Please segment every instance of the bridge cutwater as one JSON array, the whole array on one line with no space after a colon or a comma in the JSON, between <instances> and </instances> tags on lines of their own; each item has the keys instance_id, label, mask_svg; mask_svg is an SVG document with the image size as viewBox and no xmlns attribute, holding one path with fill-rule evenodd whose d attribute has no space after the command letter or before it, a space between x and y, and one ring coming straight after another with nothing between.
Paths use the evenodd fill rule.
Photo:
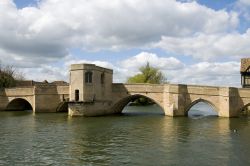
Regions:
<instances>
[{"instance_id":1,"label":"bridge cutwater","mask_svg":"<svg viewBox=\"0 0 250 166\"><path fill-rule=\"evenodd\" d=\"M53 112L68 111L69 116L98 116L112 114L121 113L123 109L129 102L141 97L145 97L152 100L159 105L167 116L186 116L190 108L197 103L201 101L210 104L220 117L235 117L239 116L240 112L250 105L250 88L221 87L213 86L186 85L180 84L131 84L113 83L113 70L97 66L93 64L72 64L70 70L70 81L69 85L56 85L46 84L23 87L7 88L0 91L0 110L31 110L34 112ZM249 73L250 59L243 59L242 62L244 70L241 69L243 87L249 86Z\"/></svg>"}]
</instances>

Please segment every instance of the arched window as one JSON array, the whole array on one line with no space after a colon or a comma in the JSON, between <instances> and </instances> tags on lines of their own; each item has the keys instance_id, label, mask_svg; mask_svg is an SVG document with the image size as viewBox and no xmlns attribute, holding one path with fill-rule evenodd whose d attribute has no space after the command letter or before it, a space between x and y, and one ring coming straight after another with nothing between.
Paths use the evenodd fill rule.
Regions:
<instances>
[{"instance_id":1,"label":"arched window","mask_svg":"<svg viewBox=\"0 0 250 166\"><path fill-rule=\"evenodd\" d=\"M85 83L92 83L92 77L93 73L91 71L87 71L85 74Z\"/></svg>"},{"instance_id":2,"label":"arched window","mask_svg":"<svg viewBox=\"0 0 250 166\"><path fill-rule=\"evenodd\" d=\"M101 84L104 84L105 74L103 72L101 75Z\"/></svg>"},{"instance_id":3,"label":"arched window","mask_svg":"<svg viewBox=\"0 0 250 166\"><path fill-rule=\"evenodd\" d=\"M79 90L77 88L75 91L75 101L79 101Z\"/></svg>"}]
</instances>

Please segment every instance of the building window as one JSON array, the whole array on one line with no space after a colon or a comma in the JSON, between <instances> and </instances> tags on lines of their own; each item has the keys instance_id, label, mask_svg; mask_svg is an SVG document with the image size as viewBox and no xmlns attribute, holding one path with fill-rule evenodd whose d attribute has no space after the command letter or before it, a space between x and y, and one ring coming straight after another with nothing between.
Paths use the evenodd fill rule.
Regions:
<instances>
[{"instance_id":1,"label":"building window","mask_svg":"<svg viewBox=\"0 0 250 166\"><path fill-rule=\"evenodd\" d=\"M92 77L93 73L91 71L87 71L85 74L85 83L92 83Z\"/></svg>"},{"instance_id":2,"label":"building window","mask_svg":"<svg viewBox=\"0 0 250 166\"><path fill-rule=\"evenodd\" d=\"M79 101L79 90L77 88L75 91L75 101Z\"/></svg>"},{"instance_id":3,"label":"building window","mask_svg":"<svg viewBox=\"0 0 250 166\"><path fill-rule=\"evenodd\" d=\"M104 83L105 76L103 72L101 75L101 84L105 84Z\"/></svg>"}]
</instances>

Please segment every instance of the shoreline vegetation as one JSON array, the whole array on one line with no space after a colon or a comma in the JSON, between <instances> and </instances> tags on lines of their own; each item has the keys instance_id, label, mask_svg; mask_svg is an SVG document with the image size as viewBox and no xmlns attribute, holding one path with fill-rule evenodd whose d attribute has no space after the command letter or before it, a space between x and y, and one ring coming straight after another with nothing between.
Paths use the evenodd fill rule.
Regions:
<instances>
[{"instance_id":1,"label":"shoreline vegetation","mask_svg":"<svg viewBox=\"0 0 250 166\"><path fill-rule=\"evenodd\" d=\"M146 106L155 104L156 103L151 100L144 97L139 97L141 98L135 99L135 100L130 102L128 105L129 106Z\"/></svg>"},{"instance_id":2,"label":"shoreline vegetation","mask_svg":"<svg viewBox=\"0 0 250 166\"><path fill-rule=\"evenodd\" d=\"M4 88L15 87L18 83L19 82L24 80L25 79L22 73L17 71L17 69L16 69L12 66L4 66L0 64L0 89Z\"/></svg>"}]
</instances>

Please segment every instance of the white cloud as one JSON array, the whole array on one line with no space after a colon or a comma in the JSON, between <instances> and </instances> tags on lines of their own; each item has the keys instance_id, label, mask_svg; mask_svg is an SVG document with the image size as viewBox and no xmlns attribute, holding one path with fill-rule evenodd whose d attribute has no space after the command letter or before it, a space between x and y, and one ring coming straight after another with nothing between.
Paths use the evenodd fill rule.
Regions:
<instances>
[{"instance_id":1,"label":"white cloud","mask_svg":"<svg viewBox=\"0 0 250 166\"><path fill-rule=\"evenodd\" d=\"M93 61L81 59L79 60L80 59L76 60L76 59L74 60L70 60L65 63L65 65L69 68L71 64L94 64L101 67L113 69L115 66L109 62L107 61Z\"/></svg>"},{"instance_id":2,"label":"white cloud","mask_svg":"<svg viewBox=\"0 0 250 166\"><path fill-rule=\"evenodd\" d=\"M219 63L207 62L200 62L190 65L180 61L174 57L168 58L159 57L158 55L146 52L143 52L139 54L125 60L121 62L123 71L133 71L135 72L130 72L128 76L132 76L138 72L138 68L144 65L147 61L153 66L161 67L159 68L167 78L170 83L196 84L205 85L228 86L240 86L240 72L239 74L240 67L240 63L236 61L224 62Z\"/></svg>"},{"instance_id":3,"label":"white cloud","mask_svg":"<svg viewBox=\"0 0 250 166\"><path fill-rule=\"evenodd\" d=\"M238 0L238 2L244 5L250 6L250 0Z\"/></svg>"},{"instance_id":4,"label":"white cloud","mask_svg":"<svg viewBox=\"0 0 250 166\"><path fill-rule=\"evenodd\" d=\"M160 57L156 54L147 52L142 52L138 54L122 61L116 64L120 67L116 67L117 73L115 70L115 82L126 82L127 78L132 76L138 73L139 73L139 67L144 66L145 66L148 61L151 66L159 68L161 70L175 70L180 69L184 67L184 64L177 59L173 57L166 58L164 57Z\"/></svg>"},{"instance_id":5,"label":"white cloud","mask_svg":"<svg viewBox=\"0 0 250 166\"><path fill-rule=\"evenodd\" d=\"M195 84L205 85L228 86L235 86L240 87L240 75L239 71L240 67L240 63L236 61L224 62L219 63L207 62L200 62L193 64L186 64L182 62L175 58L163 58L158 56L158 55L145 52L141 53L121 62L127 65L122 65L123 71L134 71L134 73L130 72L128 76L132 76L138 72L138 67L146 64L141 62L148 60L152 66L159 64L165 63L165 65L162 65L160 69L167 78L167 80L171 83ZM171 64L171 67L168 65Z\"/></svg>"},{"instance_id":6,"label":"white cloud","mask_svg":"<svg viewBox=\"0 0 250 166\"><path fill-rule=\"evenodd\" d=\"M79 63L89 63L108 68L113 69L114 74L113 81L117 83L121 82L122 83L126 82L127 78L133 76L139 72L138 68L144 65L147 61L153 66L160 66L156 64L164 64L159 68L167 78L170 83L196 84L205 85L228 86L240 86L240 76L239 71L240 67L240 63L232 61L231 62L213 63L205 62L201 62L194 64L189 65L184 63L173 57L169 58L164 58L152 53L147 52L143 52L130 58L124 60L120 62L113 64L107 61L92 61L81 59L76 59L68 61L62 66L58 67L55 66L43 65L39 68L33 69L27 68L23 70L25 75L29 79L33 79L41 81L45 80L52 81L59 80L63 80L68 81L68 76L70 64Z\"/></svg>"},{"instance_id":7,"label":"white cloud","mask_svg":"<svg viewBox=\"0 0 250 166\"><path fill-rule=\"evenodd\" d=\"M229 58L234 59L238 59L244 57L249 57L250 53L250 49L249 45L250 41L250 29L248 29L246 33L242 34L237 33L225 34L218 34L210 35L202 34L198 34L194 36L185 38L180 38L163 36L161 41L155 45L155 46L177 54L193 56L195 58L205 60L215 59L219 57Z\"/></svg>"},{"instance_id":8,"label":"white cloud","mask_svg":"<svg viewBox=\"0 0 250 166\"><path fill-rule=\"evenodd\" d=\"M127 59L121 62L122 67L127 68L138 69L138 66L142 66L149 62L151 66L157 67L161 69L173 69L171 70L182 68L184 65L177 59L173 57L166 58L164 57L158 57L156 54L147 52L141 52L141 53L137 55Z\"/></svg>"},{"instance_id":9,"label":"white cloud","mask_svg":"<svg viewBox=\"0 0 250 166\"><path fill-rule=\"evenodd\" d=\"M235 10L240 14L238 15L247 21L249 21L250 19L250 1L248 0L239 0L235 2L234 9Z\"/></svg>"},{"instance_id":10,"label":"white cloud","mask_svg":"<svg viewBox=\"0 0 250 166\"><path fill-rule=\"evenodd\" d=\"M68 72L69 74L68 68L64 67L66 66L61 67L48 65L41 65L41 66L34 68L21 68L23 69L16 68L23 73L25 78L28 80L42 81L46 80L50 82L58 80L63 80L69 82Z\"/></svg>"},{"instance_id":11,"label":"white cloud","mask_svg":"<svg viewBox=\"0 0 250 166\"><path fill-rule=\"evenodd\" d=\"M235 86L239 87L240 85L240 75L239 71L240 67L240 63L238 62L230 61L232 62L213 63L205 62L200 62L196 64L190 65L186 65L185 69L184 70L174 71L169 72L170 80L170 81L175 83L194 84L208 85L225 86Z\"/></svg>"},{"instance_id":12,"label":"white cloud","mask_svg":"<svg viewBox=\"0 0 250 166\"><path fill-rule=\"evenodd\" d=\"M37 57L43 57L39 59L40 64L46 64L62 58L69 54L69 49L79 47L90 50L98 50L103 49L118 50L124 48L129 48L146 47L152 43L160 41L162 36L173 37L185 37L199 33L210 34L233 31L238 24L238 18L236 13L221 10L217 11L198 4L197 2L183 3L172 0L154 0L150 1L140 0L121 0L117 1L103 0L43 0L39 2L37 7L29 7L17 9L14 3L10 0L1 0L0 4L1 8L0 13L0 51L12 55L14 61L19 62L18 58L33 61L37 64Z\"/></svg>"},{"instance_id":13,"label":"white cloud","mask_svg":"<svg viewBox=\"0 0 250 166\"><path fill-rule=\"evenodd\" d=\"M233 80L233 84L238 84L235 74L238 63L234 62L212 63L197 62L199 64L188 65L174 57L160 57L156 54L150 53L150 48L157 47L176 54L192 56L197 59L206 60L228 57L232 61L241 57L246 57L250 55L249 42L250 44L250 29L242 34L236 32L239 25L239 13L223 10L214 10L199 4L195 1L189 0L182 0L178 1L172 0L149 0L151 1L140 0L41 0L36 7L29 7L17 9L12 0L0 0L0 58L1 62L13 65L24 69L27 74L28 78L42 80L67 79L68 67L70 63L95 63L102 66L114 69L114 74L115 82L124 82L126 78L138 72L137 67L143 65L148 61L153 65L158 67L166 73L170 81L188 83L204 83L221 84L227 80ZM82 60L80 61L72 56L68 57L70 53L70 48L82 48L88 50L120 50L130 48L147 48L148 52L143 52L116 64L106 61L92 61ZM218 72L227 67L229 74L224 77L218 76ZM247 5L248 1L240 0L239 3ZM57 65L58 61L66 64ZM212 71L205 71L210 67Z\"/></svg>"}]
</instances>

